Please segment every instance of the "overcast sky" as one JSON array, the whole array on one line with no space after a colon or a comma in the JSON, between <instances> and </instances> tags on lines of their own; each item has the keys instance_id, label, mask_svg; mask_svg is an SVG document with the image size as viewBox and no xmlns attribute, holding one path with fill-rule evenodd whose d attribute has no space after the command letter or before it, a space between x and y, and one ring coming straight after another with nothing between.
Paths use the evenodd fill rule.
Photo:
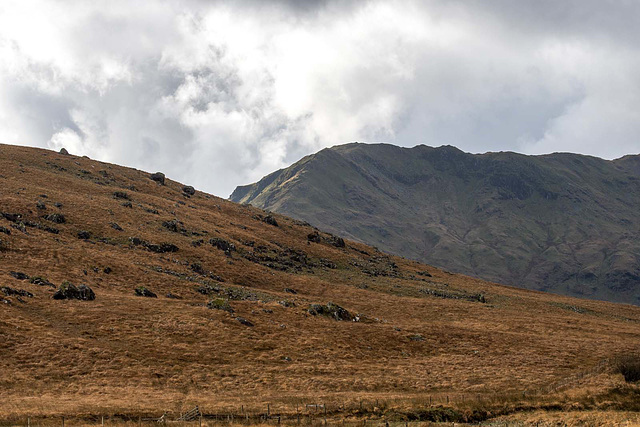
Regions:
<instances>
[{"instance_id":1,"label":"overcast sky","mask_svg":"<svg viewBox=\"0 0 640 427\"><path fill-rule=\"evenodd\" d=\"M64 147L75 154L152 171L162 171L169 177L226 198L237 185L247 184L324 147L350 142L388 142L405 146L450 144L471 152L508 150L531 154L567 151L614 158L640 150L640 1L604 0L352 1L116 1L73 1L1 0L0 5L0 142L57 149Z\"/></svg>"}]
</instances>

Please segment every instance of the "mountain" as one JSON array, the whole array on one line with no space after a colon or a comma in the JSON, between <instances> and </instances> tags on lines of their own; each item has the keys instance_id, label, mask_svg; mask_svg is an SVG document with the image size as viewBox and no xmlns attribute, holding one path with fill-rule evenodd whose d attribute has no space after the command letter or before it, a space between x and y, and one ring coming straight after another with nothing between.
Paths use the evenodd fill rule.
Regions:
<instances>
[{"instance_id":1,"label":"mountain","mask_svg":"<svg viewBox=\"0 0 640 427\"><path fill-rule=\"evenodd\" d=\"M290 218L221 199L156 174L40 149L0 145L0 402L0 425L53 424L94 425L104 416L109 423L161 417L171 422L198 404L207 421L250 416L250 423L266 422L266 410L294 425L298 413L337 420L366 418L463 421L528 408L621 409L620 396L632 397L634 392L606 359L640 348L640 307L582 300L493 284L379 252L375 248L337 237Z\"/></svg>"},{"instance_id":2,"label":"mountain","mask_svg":"<svg viewBox=\"0 0 640 427\"><path fill-rule=\"evenodd\" d=\"M386 144L363 144L353 143L326 149L304 158L290 167L270 174L255 184L236 188L230 199L293 217L342 236L377 246L384 251L431 264L453 271L504 284L580 297L640 304L640 156L628 156L612 161L582 155L562 153L538 156L529 156L509 152L470 154L450 146L403 148Z\"/></svg>"}]
</instances>

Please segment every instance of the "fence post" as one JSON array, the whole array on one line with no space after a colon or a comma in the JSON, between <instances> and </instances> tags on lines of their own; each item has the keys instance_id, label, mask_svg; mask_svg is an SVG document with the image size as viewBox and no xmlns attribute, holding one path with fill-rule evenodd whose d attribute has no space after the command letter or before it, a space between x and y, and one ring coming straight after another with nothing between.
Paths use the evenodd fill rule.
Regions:
<instances>
[{"instance_id":1,"label":"fence post","mask_svg":"<svg viewBox=\"0 0 640 427\"><path fill-rule=\"evenodd\" d=\"M446 399L447 404L449 404L449 397L447 394Z\"/></svg>"},{"instance_id":2,"label":"fence post","mask_svg":"<svg viewBox=\"0 0 640 427\"><path fill-rule=\"evenodd\" d=\"M267 416L270 416L270 405L268 402L267 407Z\"/></svg>"},{"instance_id":3,"label":"fence post","mask_svg":"<svg viewBox=\"0 0 640 427\"><path fill-rule=\"evenodd\" d=\"M62 420L62 427L66 426L65 425L65 418L63 415Z\"/></svg>"},{"instance_id":4,"label":"fence post","mask_svg":"<svg viewBox=\"0 0 640 427\"><path fill-rule=\"evenodd\" d=\"M102 416L101 419L101 425L104 426L104 416Z\"/></svg>"},{"instance_id":5,"label":"fence post","mask_svg":"<svg viewBox=\"0 0 640 427\"><path fill-rule=\"evenodd\" d=\"M28 417L27 422L27 427L30 427L30 417Z\"/></svg>"}]
</instances>

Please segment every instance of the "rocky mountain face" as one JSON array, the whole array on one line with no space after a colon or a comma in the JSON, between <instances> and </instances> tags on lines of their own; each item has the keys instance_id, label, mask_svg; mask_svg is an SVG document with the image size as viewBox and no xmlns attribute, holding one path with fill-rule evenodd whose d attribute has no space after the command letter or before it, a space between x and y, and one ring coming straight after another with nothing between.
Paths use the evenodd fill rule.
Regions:
<instances>
[{"instance_id":1,"label":"rocky mountain face","mask_svg":"<svg viewBox=\"0 0 640 427\"><path fill-rule=\"evenodd\" d=\"M230 199L288 215L342 236L375 245L385 251L425 262L453 271L509 285L587 298L640 304L640 155L628 156L612 161L582 155L562 153L538 156L528 156L507 152L473 155L449 146L403 148L386 144L363 144L353 143L334 147L304 158L289 168L277 171L254 184L236 188Z\"/></svg>"}]
</instances>

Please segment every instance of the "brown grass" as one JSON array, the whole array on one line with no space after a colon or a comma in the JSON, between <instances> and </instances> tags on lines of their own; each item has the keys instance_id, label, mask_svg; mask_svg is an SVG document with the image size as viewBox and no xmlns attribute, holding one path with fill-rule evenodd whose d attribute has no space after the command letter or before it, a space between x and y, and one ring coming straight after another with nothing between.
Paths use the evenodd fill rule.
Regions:
<instances>
[{"instance_id":1,"label":"brown grass","mask_svg":"<svg viewBox=\"0 0 640 427\"><path fill-rule=\"evenodd\" d=\"M496 285L394 257L399 277L373 276L362 272L373 264L385 269L390 265L377 250L351 241L344 250L324 243L307 243L312 228L277 215L278 228L255 218L263 212L198 192L186 199L175 181L159 187L144 172L43 150L0 145L0 212L21 213L25 219L61 229L57 235L29 226L23 234L3 218L0 225L11 229L11 235L0 234L9 249L0 253L0 285L30 291L35 297L0 305L0 403L0 419L127 414L133 416L178 414L197 404L213 414L244 409L260 413L269 402L276 410L289 411L297 404L322 402L337 408L356 408L360 401L387 401L407 408L425 405L429 397L489 396L535 390L594 367L599 361L640 347L640 307L576 299ZM235 251L230 256L206 243L212 237L221 237L250 252L249 240L278 252L288 248L304 252L310 260L331 260L339 268L315 267L282 272L244 259ZM194 290L203 279L188 266L195 262L224 279L223 286L256 292L260 300L229 301L236 313L206 309L207 297ZM44 277L58 285L64 281L88 285L97 293L95 302L51 300L52 289L11 278L10 270ZM366 321L349 323L308 315L307 305L331 301L362 315ZM170 242L181 248L175 253L157 254L127 243L133 235L153 243ZM422 292L423 287L455 295L485 294L487 303L439 297ZM162 226L162 222L176 218L200 236L173 233ZM41 218L44 213L63 212L68 222L55 225ZM159 295L157 299L136 297L133 289L143 285ZM112 192L127 191L134 208L123 207ZM89 242L76 238L81 229L92 233ZM249 328L234 320L240 315L256 325ZM295 301L296 307L283 307L278 300ZM46 202L46 212L35 207L38 200ZM164 298L168 292L180 295L182 300ZM190 243L199 238L206 242L197 248ZM433 278L416 274L427 269ZM296 295L285 292L284 288L296 289ZM112 229L112 221L125 230ZM408 339L419 334L423 340Z\"/></svg>"}]
</instances>

